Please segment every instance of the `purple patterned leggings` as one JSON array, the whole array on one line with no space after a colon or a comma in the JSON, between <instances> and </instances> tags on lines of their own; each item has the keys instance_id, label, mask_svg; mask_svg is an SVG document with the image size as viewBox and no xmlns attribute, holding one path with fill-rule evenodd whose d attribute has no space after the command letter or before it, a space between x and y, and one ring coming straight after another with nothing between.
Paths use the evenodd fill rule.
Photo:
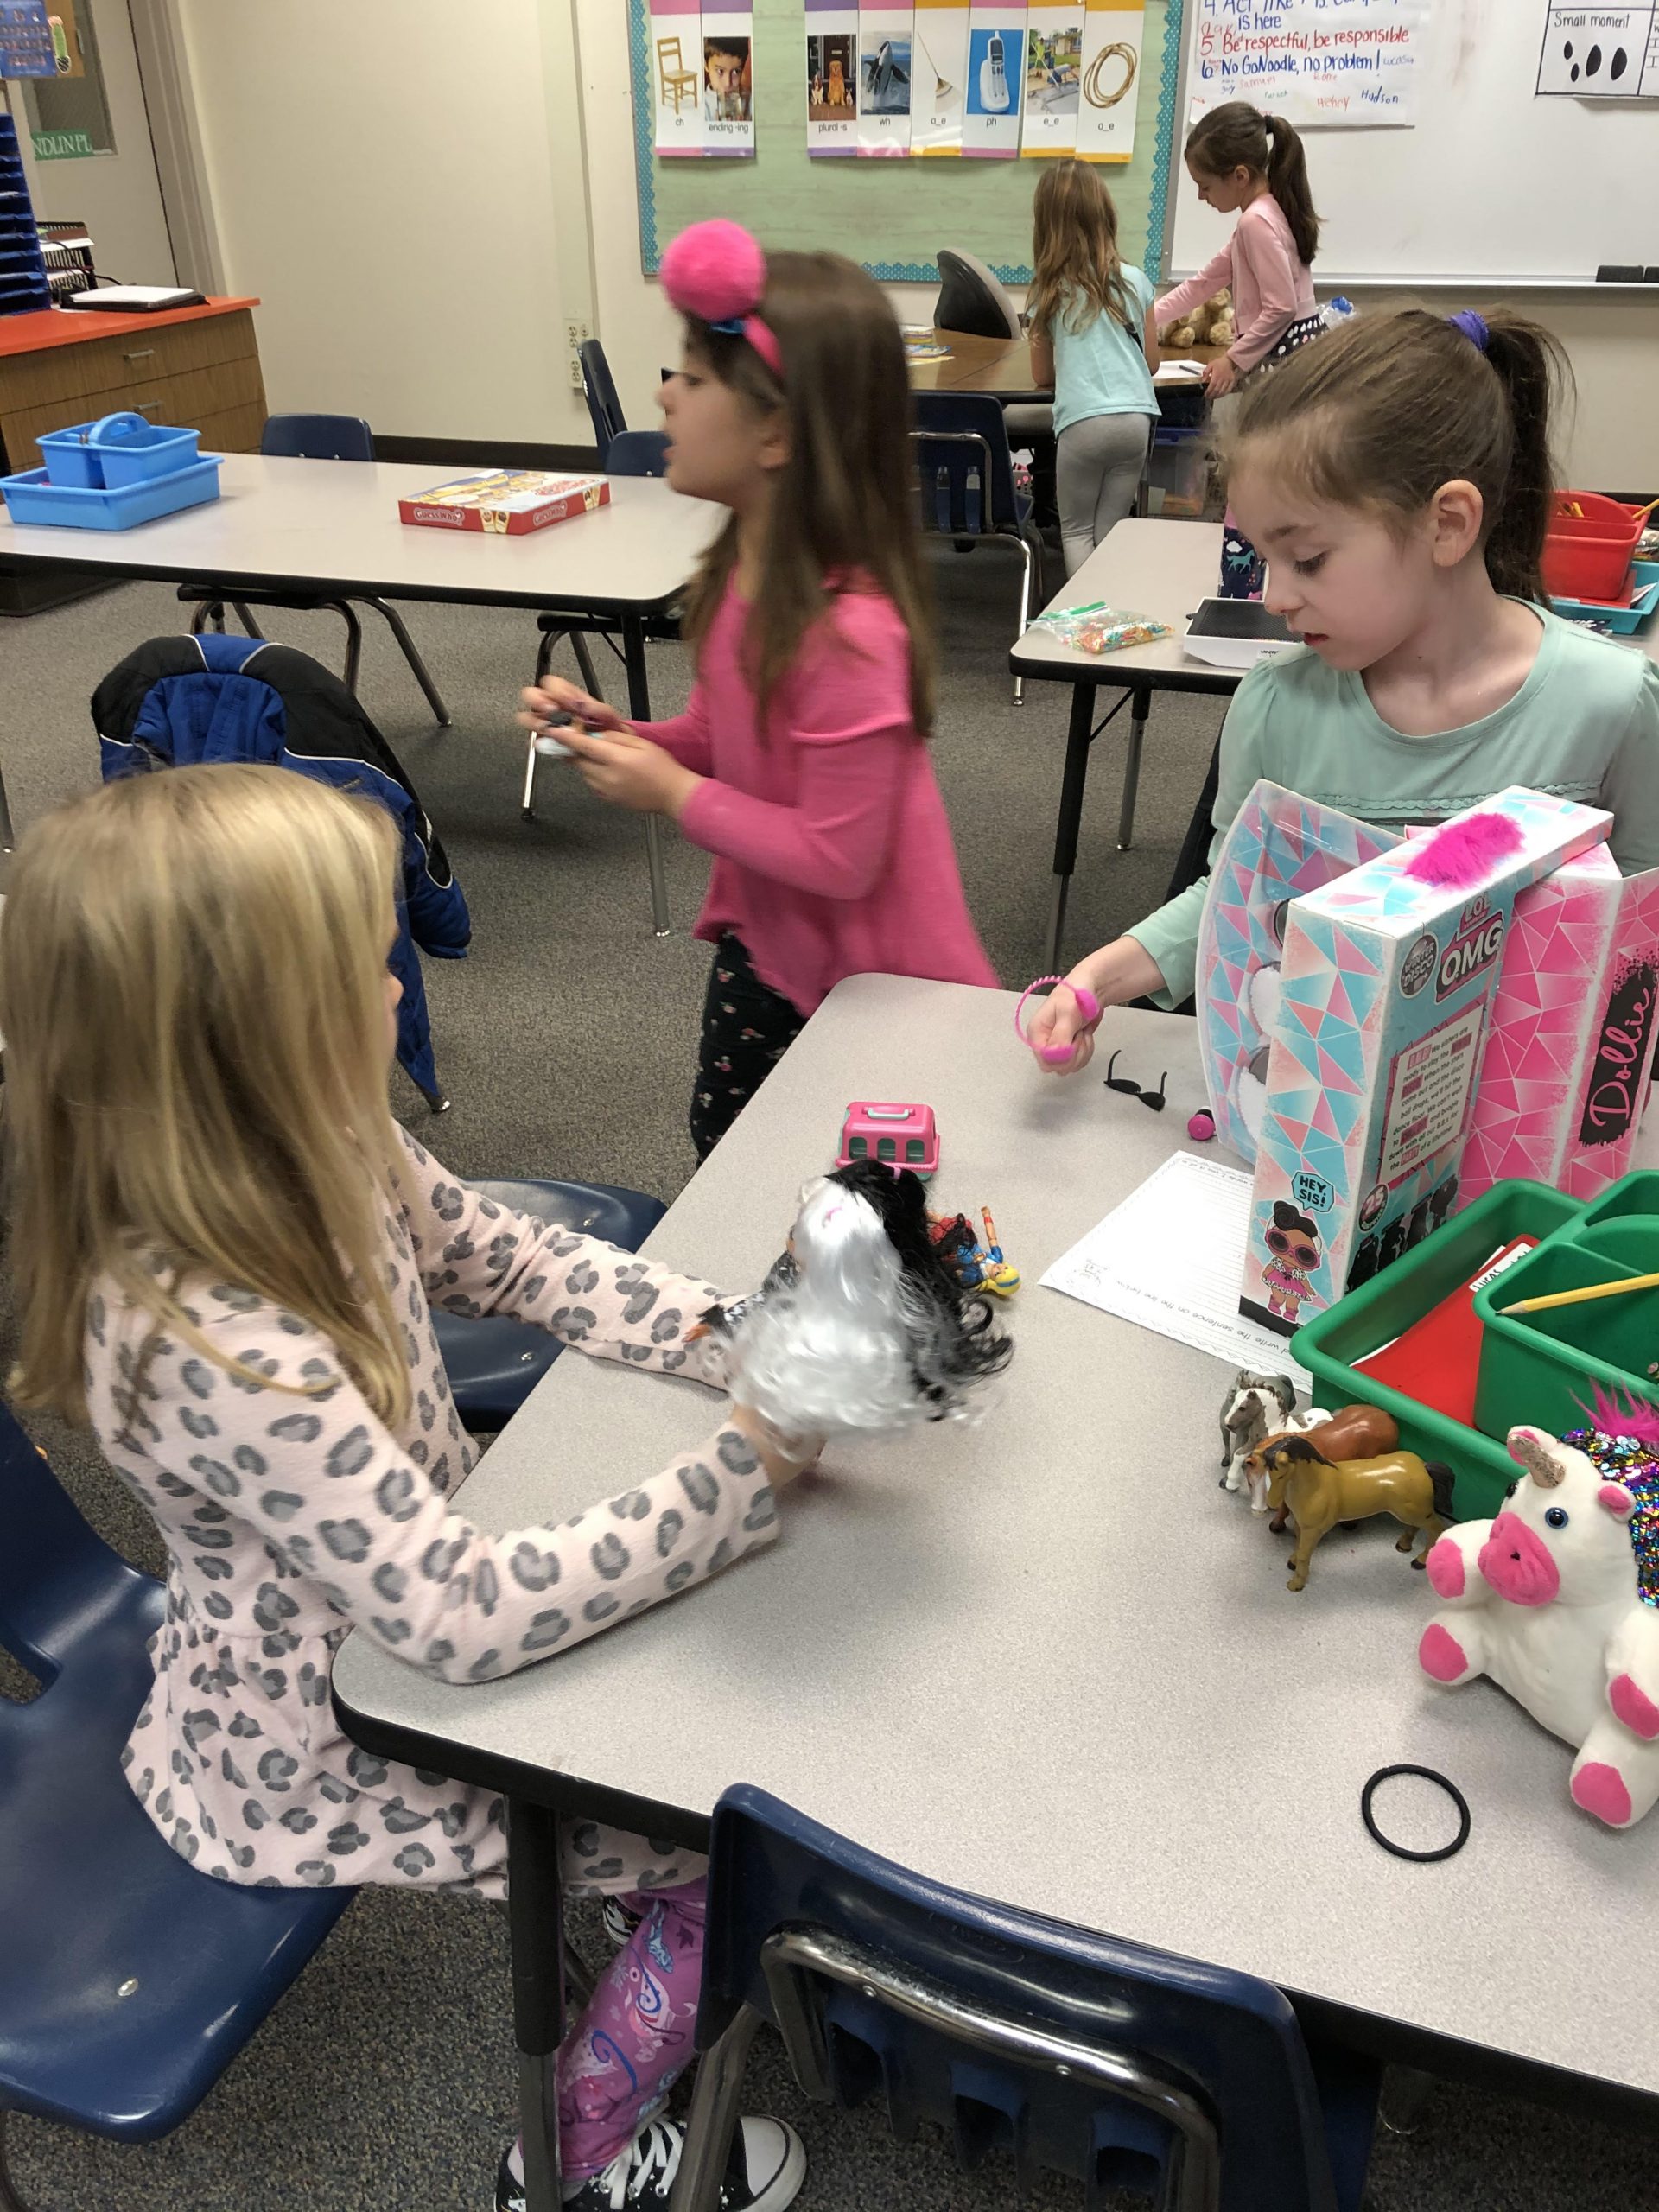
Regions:
<instances>
[{"instance_id":1,"label":"purple patterned leggings","mask_svg":"<svg viewBox=\"0 0 1659 2212\"><path fill-rule=\"evenodd\" d=\"M628 1893L620 1902L644 1917L601 1979L594 1996L560 2050L557 2075L562 2176L566 2182L583 2179L607 2165L664 2102L673 2082L694 2056L693 2036L701 1980L706 1907L705 1879L666 1891Z\"/></svg>"}]
</instances>

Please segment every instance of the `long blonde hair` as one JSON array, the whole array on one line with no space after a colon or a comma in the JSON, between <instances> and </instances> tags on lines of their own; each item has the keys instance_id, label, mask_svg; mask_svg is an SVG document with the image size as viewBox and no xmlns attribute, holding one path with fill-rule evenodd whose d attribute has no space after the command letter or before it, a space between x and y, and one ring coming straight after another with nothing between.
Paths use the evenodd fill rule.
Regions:
<instances>
[{"instance_id":1,"label":"long blonde hair","mask_svg":"<svg viewBox=\"0 0 1659 2212\"><path fill-rule=\"evenodd\" d=\"M396 1141L386 1095L385 969L394 907L395 827L383 810L272 766L219 765L138 774L67 803L35 824L19 844L0 929L0 1027L6 1050L13 1265L20 1293L22 1343L11 1387L19 1403L86 1420L84 1362L89 1298L99 1277L218 1365L237 1367L186 1312L179 1285L188 1274L240 1287L286 1308L326 1333L378 1414L394 1422L408 1410L407 1369L384 1276L383 1232Z\"/></svg>"},{"instance_id":2,"label":"long blonde hair","mask_svg":"<svg viewBox=\"0 0 1659 2212\"><path fill-rule=\"evenodd\" d=\"M849 260L831 252L775 251L766 255L766 288L757 312L779 341L784 372L781 384L747 340L686 315L688 351L699 364L763 415L784 412L791 448L772 505L760 587L749 614L744 639L748 673L764 715L773 693L798 653L806 633L827 612L834 589L868 580L893 603L910 636L912 720L923 737L932 723L936 652L926 568L921 544L910 442L911 404L903 340L891 306L874 281ZM685 635L698 651L711 627L738 556L738 525L734 515L709 552L688 595Z\"/></svg>"},{"instance_id":3,"label":"long blonde hair","mask_svg":"<svg viewBox=\"0 0 1659 2212\"><path fill-rule=\"evenodd\" d=\"M1033 200L1033 274L1026 301L1031 328L1051 334L1062 317L1071 331L1080 331L1105 312L1139 339L1137 318L1122 270L1115 202L1095 166L1069 156L1051 162L1039 178Z\"/></svg>"}]
</instances>

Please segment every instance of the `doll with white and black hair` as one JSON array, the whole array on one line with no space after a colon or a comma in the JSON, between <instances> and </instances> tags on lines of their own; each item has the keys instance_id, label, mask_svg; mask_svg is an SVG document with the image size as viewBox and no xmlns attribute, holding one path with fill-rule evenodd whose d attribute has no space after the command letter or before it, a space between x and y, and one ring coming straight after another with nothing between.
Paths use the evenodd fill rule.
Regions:
<instances>
[{"instance_id":1,"label":"doll with white and black hair","mask_svg":"<svg viewBox=\"0 0 1659 2212\"><path fill-rule=\"evenodd\" d=\"M855 1162L808 1186L785 1255L754 1296L702 1317L723 1345L725 1388L785 1439L894 1431L920 1421L959 1417L968 1409L973 1389L1007 1365L1013 1344L996 1327L989 1300L966 1288L957 1271L935 1247L927 1222L924 1186L915 1175L869 1160Z\"/></svg>"}]
</instances>

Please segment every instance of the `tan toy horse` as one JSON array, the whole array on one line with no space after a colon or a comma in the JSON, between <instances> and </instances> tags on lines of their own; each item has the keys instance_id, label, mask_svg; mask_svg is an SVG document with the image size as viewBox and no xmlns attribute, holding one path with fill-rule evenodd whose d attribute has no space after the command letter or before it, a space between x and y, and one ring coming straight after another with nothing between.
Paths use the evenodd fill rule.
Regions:
<instances>
[{"instance_id":1,"label":"tan toy horse","mask_svg":"<svg viewBox=\"0 0 1659 2212\"><path fill-rule=\"evenodd\" d=\"M1427 1532L1426 1552L1444 1531L1452 1513L1452 1472L1441 1462L1427 1463L1414 1453L1398 1450L1382 1457L1332 1462L1304 1437L1294 1436L1263 1447L1268 1476L1268 1502L1274 1509L1287 1504L1295 1519L1299 1533L1287 1587L1294 1592L1306 1586L1312 1553L1333 1526L1387 1512L1403 1524L1405 1531L1395 1548L1403 1553L1412 1550L1416 1530ZM1425 1559L1419 1555L1411 1564L1421 1568Z\"/></svg>"}]
</instances>

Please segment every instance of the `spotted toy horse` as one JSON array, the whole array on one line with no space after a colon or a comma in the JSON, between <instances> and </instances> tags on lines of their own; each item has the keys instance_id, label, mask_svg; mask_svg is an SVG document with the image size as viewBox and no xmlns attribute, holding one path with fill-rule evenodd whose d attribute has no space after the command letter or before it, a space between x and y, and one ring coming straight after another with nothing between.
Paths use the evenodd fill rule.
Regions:
<instances>
[{"instance_id":1,"label":"spotted toy horse","mask_svg":"<svg viewBox=\"0 0 1659 2212\"><path fill-rule=\"evenodd\" d=\"M1571 1796L1580 1807L1615 1828L1633 1826L1659 1799L1659 1407L1626 1407L1597 1392L1591 1427L1555 1440L1525 1426L1510 1430L1508 1449L1522 1470L1497 1519L1464 1523L1445 1533L1427 1554L1427 1573L1443 1605L1419 1643L1420 1664L1436 1681L1456 1686L1485 1673L1548 1729L1578 1747L1570 1777Z\"/></svg>"}]
</instances>

